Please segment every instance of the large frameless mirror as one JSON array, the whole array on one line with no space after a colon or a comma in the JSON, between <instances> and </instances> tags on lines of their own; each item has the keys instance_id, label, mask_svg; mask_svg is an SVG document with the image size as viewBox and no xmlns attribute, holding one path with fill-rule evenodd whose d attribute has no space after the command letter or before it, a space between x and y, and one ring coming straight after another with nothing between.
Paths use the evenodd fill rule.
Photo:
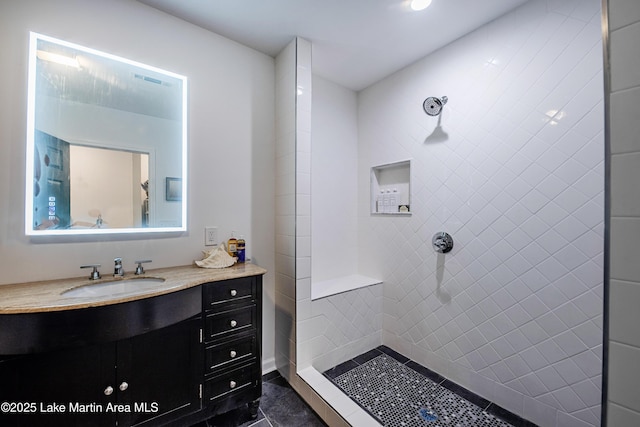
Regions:
<instances>
[{"instance_id":1,"label":"large frameless mirror","mask_svg":"<svg viewBox=\"0 0 640 427\"><path fill-rule=\"evenodd\" d=\"M30 35L28 104L25 229L28 236L50 235L186 231L186 78L180 75L35 33Z\"/></svg>"}]
</instances>

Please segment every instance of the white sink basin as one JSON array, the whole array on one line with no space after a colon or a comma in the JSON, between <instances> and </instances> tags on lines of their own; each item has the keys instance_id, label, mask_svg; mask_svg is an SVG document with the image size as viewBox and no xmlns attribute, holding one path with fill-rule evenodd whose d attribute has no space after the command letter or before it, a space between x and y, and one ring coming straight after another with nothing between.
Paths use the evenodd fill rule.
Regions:
<instances>
[{"instance_id":1,"label":"white sink basin","mask_svg":"<svg viewBox=\"0 0 640 427\"><path fill-rule=\"evenodd\" d=\"M86 285L71 289L62 293L66 297L94 297L118 295L132 295L146 292L155 288L166 280L162 278L132 278L124 280L117 280Z\"/></svg>"}]
</instances>

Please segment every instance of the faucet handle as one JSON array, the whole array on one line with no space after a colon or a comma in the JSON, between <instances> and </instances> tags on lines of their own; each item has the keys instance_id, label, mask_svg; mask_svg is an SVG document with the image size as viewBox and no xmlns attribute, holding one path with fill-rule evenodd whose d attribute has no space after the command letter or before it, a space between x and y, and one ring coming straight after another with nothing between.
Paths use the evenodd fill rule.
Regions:
<instances>
[{"instance_id":1,"label":"faucet handle","mask_svg":"<svg viewBox=\"0 0 640 427\"><path fill-rule=\"evenodd\" d=\"M90 274L89 279L92 280L96 280L101 278L98 268L99 266L100 268L101 264L89 264L85 265L81 265L80 268L93 268L92 272Z\"/></svg>"},{"instance_id":2,"label":"faucet handle","mask_svg":"<svg viewBox=\"0 0 640 427\"><path fill-rule=\"evenodd\" d=\"M153 261L151 260L139 260L134 262L138 265L137 266L135 272L136 275L139 275L144 274L144 269L142 265L144 263L149 263Z\"/></svg>"},{"instance_id":3,"label":"faucet handle","mask_svg":"<svg viewBox=\"0 0 640 427\"><path fill-rule=\"evenodd\" d=\"M122 264L122 259L121 257L117 257L115 258L114 259L114 277L123 277L124 275L124 270Z\"/></svg>"}]
</instances>

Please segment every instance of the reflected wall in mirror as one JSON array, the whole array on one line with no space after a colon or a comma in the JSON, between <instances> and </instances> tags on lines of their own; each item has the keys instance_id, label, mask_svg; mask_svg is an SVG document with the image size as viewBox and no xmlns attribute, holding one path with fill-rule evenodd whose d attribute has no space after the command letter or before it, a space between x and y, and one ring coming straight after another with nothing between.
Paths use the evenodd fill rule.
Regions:
<instances>
[{"instance_id":1,"label":"reflected wall in mirror","mask_svg":"<svg viewBox=\"0 0 640 427\"><path fill-rule=\"evenodd\" d=\"M186 230L186 78L180 75L35 33L31 33L30 41L25 228L27 235L159 232ZM165 199L166 177L177 178L181 185L181 198L178 202Z\"/></svg>"}]
</instances>

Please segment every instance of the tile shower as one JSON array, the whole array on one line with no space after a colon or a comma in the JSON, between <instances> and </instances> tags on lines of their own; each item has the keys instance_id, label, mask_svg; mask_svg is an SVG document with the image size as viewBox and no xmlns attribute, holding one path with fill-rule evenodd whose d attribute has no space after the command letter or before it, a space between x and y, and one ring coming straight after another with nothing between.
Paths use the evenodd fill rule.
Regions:
<instances>
[{"instance_id":1,"label":"tile shower","mask_svg":"<svg viewBox=\"0 0 640 427\"><path fill-rule=\"evenodd\" d=\"M297 310L296 331L298 370L310 366L321 372L381 344L386 345L506 409L542 426L597 426L600 422L604 190L603 85L600 4L598 0L534 0L357 94L313 76L311 172L311 242L311 280L298 280L295 294ZM369 172L372 166L411 159L411 216L385 217L370 215ZM308 288L315 278L356 273L378 278L384 283L312 301ZM431 247L431 236L440 230L452 234L456 245L451 253L438 256ZM322 199L322 182L329 182L342 175L339 210ZM440 117L428 117L420 108L425 97L444 95L449 99ZM315 167L324 150L331 150L336 161L358 165L357 172ZM349 268L343 261L346 255L352 261Z\"/></svg>"}]
</instances>

